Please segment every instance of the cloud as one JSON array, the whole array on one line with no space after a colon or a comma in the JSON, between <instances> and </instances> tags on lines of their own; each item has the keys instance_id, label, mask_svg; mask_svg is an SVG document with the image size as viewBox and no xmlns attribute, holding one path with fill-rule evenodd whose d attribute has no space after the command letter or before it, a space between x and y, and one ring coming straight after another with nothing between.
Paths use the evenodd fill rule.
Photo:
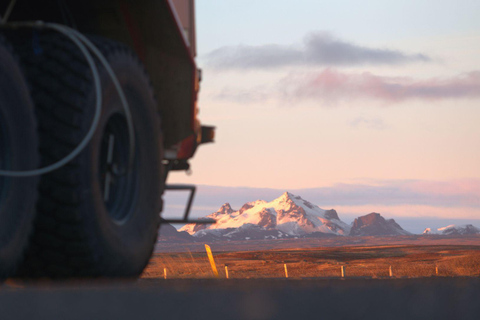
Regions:
<instances>
[{"instance_id":1,"label":"cloud","mask_svg":"<svg viewBox=\"0 0 480 320\"><path fill-rule=\"evenodd\" d=\"M391 77L375 75L369 72L359 73L343 73L329 68L317 73L292 73L282 79L276 84L269 87L264 86L247 89L238 90L231 87L214 96L213 99L227 100L240 103L251 102L263 102L271 100L276 100L280 102L287 102L291 105L304 100L311 100L321 102L328 106L338 102L365 99L394 103L415 99L429 101L447 99L474 99L480 97L480 71L474 71L447 78L432 78L420 80L409 77Z\"/></svg>"},{"instance_id":2,"label":"cloud","mask_svg":"<svg viewBox=\"0 0 480 320\"><path fill-rule=\"evenodd\" d=\"M207 66L220 70L231 69L270 69L291 66L347 66L371 64L376 65L392 65L416 62L427 62L432 60L425 54L408 54L397 50L370 48L340 40L325 32L314 32L305 37L301 46L272 44L255 46L243 45L222 47L205 55Z\"/></svg>"},{"instance_id":3,"label":"cloud","mask_svg":"<svg viewBox=\"0 0 480 320\"><path fill-rule=\"evenodd\" d=\"M281 80L277 88L284 97L292 100L305 99L310 99L328 101L348 100L362 98L366 98L391 102L397 102L412 99L430 100L468 98L480 98L480 71L475 71L448 78L432 78L424 80L420 80L408 77L392 77L378 76L368 72L357 74L348 74L329 69L326 69L318 73L302 74L292 74Z\"/></svg>"},{"instance_id":4,"label":"cloud","mask_svg":"<svg viewBox=\"0 0 480 320\"><path fill-rule=\"evenodd\" d=\"M365 127L370 129L379 130L383 130L387 128L387 127L382 119L378 118L366 118L362 116L360 116L354 119L349 123L351 127L357 128L361 127Z\"/></svg>"},{"instance_id":5,"label":"cloud","mask_svg":"<svg viewBox=\"0 0 480 320\"><path fill-rule=\"evenodd\" d=\"M476 179L468 179L466 180L457 180L440 182L436 181L410 180L389 180L379 181L375 183L341 184L337 184L329 187L305 189L297 190L303 194L314 199L319 199L320 202L337 203L340 205L364 205L368 204L383 205L422 205L448 208L459 207L467 207L480 209L480 180Z\"/></svg>"},{"instance_id":6,"label":"cloud","mask_svg":"<svg viewBox=\"0 0 480 320\"><path fill-rule=\"evenodd\" d=\"M442 181L408 180L390 180L374 181L352 184L337 184L326 187L288 190L293 193L320 206L324 209L336 208L340 214L366 214L373 211L384 213L389 212L396 216L408 216L412 217L427 216L432 217L469 218L480 219L480 179L466 179L462 180ZM193 209L194 216L204 216L215 211L225 202L229 202L237 211L244 203L260 199L270 201L278 197L287 190L282 189L208 186L199 185ZM165 195L166 211L172 216L180 216L187 200L187 196L172 192ZM175 210L176 205L181 205L181 209Z\"/></svg>"},{"instance_id":7,"label":"cloud","mask_svg":"<svg viewBox=\"0 0 480 320\"><path fill-rule=\"evenodd\" d=\"M266 86L258 86L245 89L240 89L232 87L224 87L221 91L214 95L214 99L219 100L223 100L232 101L243 104L249 103L264 102L274 98L270 88Z\"/></svg>"}]
</instances>

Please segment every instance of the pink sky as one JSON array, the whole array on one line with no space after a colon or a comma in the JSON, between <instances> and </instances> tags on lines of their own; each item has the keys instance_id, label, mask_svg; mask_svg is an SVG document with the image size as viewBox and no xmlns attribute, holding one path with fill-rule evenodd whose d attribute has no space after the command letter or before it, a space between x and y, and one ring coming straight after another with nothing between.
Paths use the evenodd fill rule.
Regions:
<instances>
[{"instance_id":1,"label":"pink sky","mask_svg":"<svg viewBox=\"0 0 480 320\"><path fill-rule=\"evenodd\" d=\"M437 194L439 203L417 204L405 197L404 202L382 203L380 208L398 206L392 213L407 215L406 206L416 206L415 215L445 215L448 211L440 199L464 192L478 196L480 176L480 73L478 63L480 52L480 24L477 20L479 7L473 3L463 1L454 7L443 3L436 4L435 15L431 11L428 2L402 5L402 12L410 18L408 25L395 14L397 2L384 2L378 6L359 9L363 14L353 16L341 6L299 1L294 5L275 2L275 12L287 10L292 23L287 26L273 14L261 14L268 2L260 4L257 13L242 9L242 3L231 0L223 5L198 4L199 64L203 69L203 80L199 104L201 122L217 126L216 144L201 147L192 162L193 174L173 173L168 181L228 187L271 188L278 190L289 190L311 188L335 188L340 184L344 186L377 186L379 181L389 181L384 186L398 185L394 192L401 192L402 181L416 181L408 186L411 192ZM458 215L480 218L478 201L465 205L461 196L450 208L456 207ZM366 206L376 204L371 202L349 205L347 193L344 198L324 203L341 206L348 210L368 211ZM236 12L231 12L228 4L237 3ZM239 11L250 20L237 19Z\"/></svg>"}]
</instances>

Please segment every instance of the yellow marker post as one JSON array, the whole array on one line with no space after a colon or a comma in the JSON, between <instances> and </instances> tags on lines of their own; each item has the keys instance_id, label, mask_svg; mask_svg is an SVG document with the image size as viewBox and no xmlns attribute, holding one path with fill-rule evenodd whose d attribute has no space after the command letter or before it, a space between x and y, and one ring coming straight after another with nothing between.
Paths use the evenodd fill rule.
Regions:
<instances>
[{"instance_id":1,"label":"yellow marker post","mask_svg":"<svg viewBox=\"0 0 480 320\"><path fill-rule=\"evenodd\" d=\"M164 279L167 279L167 270L168 269L164 268Z\"/></svg>"},{"instance_id":2,"label":"yellow marker post","mask_svg":"<svg viewBox=\"0 0 480 320\"><path fill-rule=\"evenodd\" d=\"M216 266L211 249L209 245L205 244L205 248L209 259L209 261L211 265L212 270L215 276L218 278L219 276Z\"/></svg>"},{"instance_id":3,"label":"yellow marker post","mask_svg":"<svg viewBox=\"0 0 480 320\"><path fill-rule=\"evenodd\" d=\"M288 265L284 264L285 273L285 277L288 278L288 271L287 266Z\"/></svg>"},{"instance_id":4,"label":"yellow marker post","mask_svg":"<svg viewBox=\"0 0 480 320\"><path fill-rule=\"evenodd\" d=\"M228 267L229 266L225 265L225 271L226 279L229 279Z\"/></svg>"},{"instance_id":5,"label":"yellow marker post","mask_svg":"<svg viewBox=\"0 0 480 320\"><path fill-rule=\"evenodd\" d=\"M390 266L389 269L389 276L392 277L393 277L393 273L392 266Z\"/></svg>"}]
</instances>

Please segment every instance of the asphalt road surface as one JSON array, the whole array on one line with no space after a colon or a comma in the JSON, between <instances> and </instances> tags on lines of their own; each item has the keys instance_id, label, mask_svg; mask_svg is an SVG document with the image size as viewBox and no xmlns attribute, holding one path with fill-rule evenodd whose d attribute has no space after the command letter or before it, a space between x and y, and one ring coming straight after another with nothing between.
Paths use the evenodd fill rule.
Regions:
<instances>
[{"instance_id":1,"label":"asphalt road surface","mask_svg":"<svg viewBox=\"0 0 480 320\"><path fill-rule=\"evenodd\" d=\"M383 319L387 320L404 319L480 319L480 278L432 278L421 279L329 279L220 280L141 280L129 282L96 281L84 282L41 282L25 283L8 281L0 287L0 320L15 319L115 319L119 320L146 319L286 319L290 320L309 319Z\"/></svg>"}]
</instances>

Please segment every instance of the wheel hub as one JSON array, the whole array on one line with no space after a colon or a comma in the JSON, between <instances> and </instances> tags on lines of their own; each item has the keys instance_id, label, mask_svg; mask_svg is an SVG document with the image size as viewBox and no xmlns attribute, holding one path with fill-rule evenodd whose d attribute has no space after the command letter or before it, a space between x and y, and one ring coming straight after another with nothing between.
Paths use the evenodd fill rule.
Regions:
<instances>
[{"instance_id":1,"label":"wheel hub","mask_svg":"<svg viewBox=\"0 0 480 320\"><path fill-rule=\"evenodd\" d=\"M100 183L103 200L110 217L117 223L125 222L129 217L132 205L136 196L137 175L135 165L129 170L128 166L129 156L129 139L127 122L124 115L118 113L111 116L106 125L101 141L100 160L99 167Z\"/></svg>"}]
</instances>

